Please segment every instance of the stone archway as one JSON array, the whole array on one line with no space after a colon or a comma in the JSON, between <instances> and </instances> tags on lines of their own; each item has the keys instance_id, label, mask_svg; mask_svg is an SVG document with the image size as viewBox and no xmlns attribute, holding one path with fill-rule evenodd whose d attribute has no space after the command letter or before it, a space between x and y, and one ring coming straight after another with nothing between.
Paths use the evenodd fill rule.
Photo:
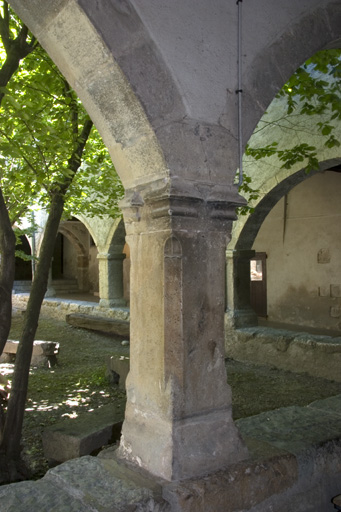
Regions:
<instances>
[{"instance_id":1,"label":"stone archway","mask_svg":"<svg viewBox=\"0 0 341 512\"><path fill-rule=\"evenodd\" d=\"M81 240L81 233L79 232L78 225L83 225L78 221L66 221L61 223L58 232L70 242L70 246L76 251L76 261L72 261L73 257L71 252L68 257L62 254L61 257L65 259L64 266L72 265L74 268L69 271L66 267L64 270L63 275L70 278L74 276L77 280L79 290L86 293L89 289L89 261L88 248L85 247L84 240ZM85 226L82 227L84 228L83 239L86 230ZM52 273L52 279L55 277Z\"/></svg>"},{"instance_id":2,"label":"stone archway","mask_svg":"<svg viewBox=\"0 0 341 512\"><path fill-rule=\"evenodd\" d=\"M223 364L223 336L225 247L240 199L233 183L238 162L237 55L237 14L234 2L197 0L170 1L103 0L88 2L84 0L33 1L13 0L11 4L32 30L77 92L104 139L125 188L124 216L132 263L131 332L131 370L127 383L128 402L120 451L122 457L161 477L171 480L202 475L243 458L247 455L232 421L230 393ZM292 0L265 0L262 4L250 3L244 11L243 70L244 123L243 132L246 141L276 92L296 68L314 52L340 39L340 4L334 0L311 0L309 5ZM170 277L165 271L180 254L171 254L165 242L173 237L180 243L182 266L177 266L183 286L165 299ZM168 311L173 313L176 331L166 329ZM178 351L175 364L172 352L175 340Z\"/></svg>"},{"instance_id":3,"label":"stone archway","mask_svg":"<svg viewBox=\"0 0 341 512\"><path fill-rule=\"evenodd\" d=\"M250 305L250 261L255 255L254 245L258 234L265 220L274 207L278 204L280 200L288 196L289 192L294 189L297 185L302 184L314 176L318 176L339 165L337 158L326 162L321 162L319 171L314 171L308 174L303 170L298 171L277 184L270 192L261 199L255 208L255 210L247 219L229 247L227 251L228 284L227 285L227 307L225 321L226 330L258 324L257 317L252 309ZM258 252L261 249L257 247Z\"/></svg>"}]
</instances>

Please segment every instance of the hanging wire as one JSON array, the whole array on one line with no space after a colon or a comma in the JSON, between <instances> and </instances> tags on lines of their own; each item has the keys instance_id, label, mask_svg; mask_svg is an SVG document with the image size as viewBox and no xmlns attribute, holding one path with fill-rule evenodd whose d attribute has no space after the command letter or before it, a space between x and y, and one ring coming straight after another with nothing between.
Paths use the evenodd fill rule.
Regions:
<instances>
[{"instance_id":1,"label":"hanging wire","mask_svg":"<svg viewBox=\"0 0 341 512\"><path fill-rule=\"evenodd\" d=\"M243 182L243 150L242 127L242 68L242 0L237 0L238 12L238 40L237 44L238 48L238 88L236 92L238 95L238 133L239 155L239 179L238 186L240 187Z\"/></svg>"}]
</instances>

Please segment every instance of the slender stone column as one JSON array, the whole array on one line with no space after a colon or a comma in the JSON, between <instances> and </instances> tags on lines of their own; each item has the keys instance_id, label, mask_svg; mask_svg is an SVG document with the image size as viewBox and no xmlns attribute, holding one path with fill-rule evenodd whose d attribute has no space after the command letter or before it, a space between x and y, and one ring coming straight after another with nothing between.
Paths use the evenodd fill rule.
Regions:
<instances>
[{"instance_id":1,"label":"slender stone column","mask_svg":"<svg viewBox=\"0 0 341 512\"><path fill-rule=\"evenodd\" d=\"M251 250L226 250L227 277L227 307L225 319L225 325L227 329L257 325L257 316L250 304L250 259L255 256L255 251Z\"/></svg>"},{"instance_id":2,"label":"slender stone column","mask_svg":"<svg viewBox=\"0 0 341 512\"><path fill-rule=\"evenodd\" d=\"M53 286L52 283L52 262L51 260L51 265L49 271L48 277L47 290L45 294L45 298L51 298L56 296L56 291Z\"/></svg>"},{"instance_id":3,"label":"slender stone column","mask_svg":"<svg viewBox=\"0 0 341 512\"><path fill-rule=\"evenodd\" d=\"M100 253L96 256L99 260L99 289L100 301L99 305L103 307L118 307L127 305L123 295L123 261L126 255L121 252L115 253Z\"/></svg>"},{"instance_id":4,"label":"slender stone column","mask_svg":"<svg viewBox=\"0 0 341 512\"><path fill-rule=\"evenodd\" d=\"M80 290L83 291L88 291L89 289L89 261L87 256L82 255L78 255L77 260L77 269L78 285Z\"/></svg>"},{"instance_id":5,"label":"slender stone column","mask_svg":"<svg viewBox=\"0 0 341 512\"><path fill-rule=\"evenodd\" d=\"M126 381L127 395L127 406L119 452L119 456L167 480L175 480L202 475L245 458L247 453L232 419L231 408L231 392L227 382L224 357L225 261L226 238L230 230L234 211L229 203L214 202L198 197L165 197L143 201L135 198L135 205L124 208L125 222L131 258L131 290L130 313L131 319L130 358L130 372Z\"/></svg>"}]
</instances>

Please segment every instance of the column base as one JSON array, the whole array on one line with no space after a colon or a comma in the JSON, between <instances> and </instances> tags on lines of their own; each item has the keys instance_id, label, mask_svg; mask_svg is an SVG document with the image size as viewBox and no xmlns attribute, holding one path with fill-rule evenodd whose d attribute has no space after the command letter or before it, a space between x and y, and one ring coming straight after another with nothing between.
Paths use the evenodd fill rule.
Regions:
<instances>
[{"instance_id":1,"label":"column base","mask_svg":"<svg viewBox=\"0 0 341 512\"><path fill-rule=\"evenodd\" d=\"M99 303L99 307L104 308L111 308L122 307L126 307L126 302L123 298L120 298L116 299L100 299Z\"/></svg>"},{"instance_id":2,"label":"column base","mask_svg":"<svg viewBox=\"0 0 341 512\"><path fill-rule=\"evenodd\" d=\"M52 287L48 287L46 292L44 298L51 298L56 297L56 290L51 286Z\"/></svg>"},{"instance_id":3,"label":"column base","mask_svg":"<svg viewBox=\"0 0 341 512\"><path fill-rule=\"evenodd\" d=\"M247 458L248 452L232 419L231 409L227 409L174 421L174 422L163 420L149 412L139 411L133 404L127 405L125 420L123 425L121 441L118 451L118 457L136 465L152 474L170 481L179 480L202 476Z\"/></svg>"},{"instance_id":4,"label":"column base","mask_svg":"<svg viewBox=\"0 0 341 512\"><path fill-rule=\"evenodd\" d=\"M225 313L225 317L224 321L225 327L225 331L233 329L233 330L239 328L257 326L258 324L258 318L256 314L253 309L249 308L248 309L238 310L227 310Z\"/></svg>"}]
</instances>

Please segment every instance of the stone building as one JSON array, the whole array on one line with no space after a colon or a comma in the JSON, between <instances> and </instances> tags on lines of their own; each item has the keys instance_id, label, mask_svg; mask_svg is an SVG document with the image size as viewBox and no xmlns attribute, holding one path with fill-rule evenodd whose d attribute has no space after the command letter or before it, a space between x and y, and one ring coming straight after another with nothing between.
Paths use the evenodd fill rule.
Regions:
<instances>
[{"instance_id":1,"label":"stone building","mask_svg":"<svg viewBox=\"0 0 341 512\"><path fill-rule=\"evenodd\" d=\"M131 263L130 313L131 317L131 365L127 383L127 403L119 456L132 464L168 481L200 476L245 459L249 455L232 419L230 390L226 380L224 360L225 270L227 244L231 236L236 207L245 202L238 194L235 178L243 148L277 92L299 65L320 49L340 46L341 36L341 2L337 0L259 0L251 2L188 0L99 0L95 2L84 0L13 0L11 4L60 68L79 96L103 138L125 189L125 197L122 206ZM327 264L329 246L322 238L313 250L321 268ZM247 307L234 291L229 308L246 314ZM284 194L279 194L269 174L263 181L273 193L271 203L275 204ZM246 232L242 250L252 250L251 238ZM227 266L228 277L234 262L236 253L231 254ZM332 274L329 280L335 295L338 283ZM267 248L261 239L255 249L267 252ZM259 218L263 221L264 209L259 206Z\"/></svg>"}]
</instances>

